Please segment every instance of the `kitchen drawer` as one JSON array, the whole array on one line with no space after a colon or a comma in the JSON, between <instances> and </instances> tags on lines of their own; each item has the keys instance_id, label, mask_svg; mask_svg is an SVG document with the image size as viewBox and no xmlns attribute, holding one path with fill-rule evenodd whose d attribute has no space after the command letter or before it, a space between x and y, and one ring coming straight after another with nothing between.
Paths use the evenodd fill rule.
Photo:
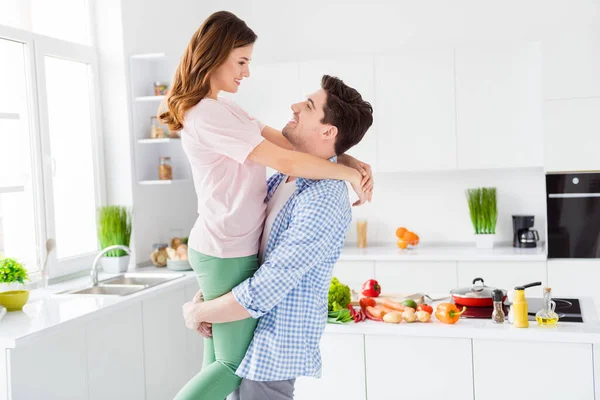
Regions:
<instances>
[{"instance_id":1,"label":"kitchen drawer","mask_svg":"<svg viewBox=\"0 0 600 400\"><path fill-rule=\"evenodd\" d=\"M417 261L407 262L385 261L377 261L375 264L375 277L382 287L382 291L386 293L403 293L407 294L417 292L421 292L430 294L441 293L446 293L457 286L456 262L433 262Z\"/></svg>"}]
</instances>

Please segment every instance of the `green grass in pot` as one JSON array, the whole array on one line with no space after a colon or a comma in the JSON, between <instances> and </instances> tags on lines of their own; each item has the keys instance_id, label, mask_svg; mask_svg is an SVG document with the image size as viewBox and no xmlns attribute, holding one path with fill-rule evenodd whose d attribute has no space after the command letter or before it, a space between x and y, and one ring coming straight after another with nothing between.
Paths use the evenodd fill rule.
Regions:
<instances>
[{"instance_id":1,"label":"green grass in pot","mask_svg":"<svg viewBox=\"0 0 600 400\"><path fill-rule=\"evenodd\" d=\"M470 213L470 217L476 234L495 234L498 215L497 204L497 193L496 188L476 188L474 189L468 189L466 192Z\"/></svg>"},{"instance_id":2,"label":"green grass in pot","mask_svg":"<svg viewBox=\"0 0 600 400\"><path fill-rule=\"evenodd\" d=\"M121 206L105 206L99 208L98 215L99 220L98 233L98 239L102 249L114 245L123 245L129 247L132 227L132 223L131 212L129 208ZM128 254L124 251L119 249L108 252L105 256L110 257L120 257Z\"/></svg>"}]
</instances>

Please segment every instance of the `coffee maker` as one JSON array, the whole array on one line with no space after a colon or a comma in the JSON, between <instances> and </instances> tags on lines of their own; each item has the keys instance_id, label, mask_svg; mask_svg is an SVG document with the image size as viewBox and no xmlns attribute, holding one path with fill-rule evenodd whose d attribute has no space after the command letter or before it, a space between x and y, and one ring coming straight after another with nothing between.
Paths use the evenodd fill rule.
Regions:
<instances>
[{"instance_id":1,"label":"coffee maker","mask_svg":"<svg viewBox=\"0 0 600 400\"><path fill-rule=\"evenodd\" d=\"M539 237L537 230L529 229L534 226L534 216L530 215L512 215L513 229L513 247L522 248L536 248Z\"/></svg>"}]
</instances>

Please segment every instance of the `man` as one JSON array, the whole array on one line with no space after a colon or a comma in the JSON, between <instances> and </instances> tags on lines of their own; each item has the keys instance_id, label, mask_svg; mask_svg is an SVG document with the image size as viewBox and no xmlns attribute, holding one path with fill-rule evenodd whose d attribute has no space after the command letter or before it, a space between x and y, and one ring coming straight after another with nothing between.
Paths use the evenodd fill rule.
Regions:
<instances>
[{"instance_id":1,"label":"man","mask_svg":"<svg viewBox=\"0 0 600 400\"><path fill-rule=\"evenodd\" d=\"M267 198L268 206L260 253L264 261L256 274L233 289L230 293L208 302L189 302L183 307L187 326L209 336L210 323L223 323L249 318L260 318L251 343L244 359L235 373L244 379L232 398L241 400L292 399L295 379L300 376L320 377L321 367L319 343L327 321L328 291L334 264L338 260L352 217L346 184L336 180L312 180L285 176L278 173L269 178ZM336 156L344 153L361 140L373 121L373 109L356 90L347 86L339 79L325 75L322 79L321 89L309 96L306 101L292 105L293 117L281 132L297 150L336 162Z\"/></svg>"}]
</instances>

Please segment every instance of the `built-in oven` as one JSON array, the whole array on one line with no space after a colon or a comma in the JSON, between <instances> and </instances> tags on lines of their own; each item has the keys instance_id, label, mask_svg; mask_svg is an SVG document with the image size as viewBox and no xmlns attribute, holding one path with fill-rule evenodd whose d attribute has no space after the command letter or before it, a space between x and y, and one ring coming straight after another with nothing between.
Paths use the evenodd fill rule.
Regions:
<instances>
[{"instance_id":1,"label":"built-in oven","mask_svg":"<svg viewBox=\"0 0 600 400\"><path fill-rule=\"evenodd\" d=\"M546 174L547 205L548 258L600 258L600 172L580 172L582 173Z\"/></svg>"}]
</instances>

